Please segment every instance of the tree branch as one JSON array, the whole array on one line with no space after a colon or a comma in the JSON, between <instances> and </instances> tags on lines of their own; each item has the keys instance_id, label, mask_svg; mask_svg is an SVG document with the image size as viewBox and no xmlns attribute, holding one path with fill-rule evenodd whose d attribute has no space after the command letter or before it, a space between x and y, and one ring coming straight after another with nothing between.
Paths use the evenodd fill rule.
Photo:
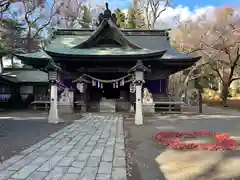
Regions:
<instances>
[{"instance_id":1,"label":"tree branch","mask_svg":"<svg viewBox=\"0 0 240 180\"><path fill-rule=\"evenodd\" d=\"M47 22L48 23L46 23L36 31L36 33L31 37L34 38L38 35L41 30L42 30L51 23L51 20L54 15L56 15L56 13L52 14Z\"/></svg>"},{"instance_id":2,"label":"tree branch","mask_svg":"<svg viewBox=\"0 0 240 180\"><path fill-rule=\"evenodd\" d=\"M42 30L50 24L53 17L53 16L57 14L57 10L54 14L53 12L54 6L55 8L56 1L54 1L53 5L52 5L50 13L51 13L51 14L47 22L38 29L37 30L33 36L31 37L34 38L38 35L41 30Z\"/></svg>"},{"instance_id":3,"label":"tree branch","mask_svg":"<svg viewBox=\"0 0 240 180\"><path fill-rule=\"evenodd\" d=\"M0 8L1 12L0 10L1 16L3 12L7 11L10 5L10 2L8 1L3 1L5 0L1 1L0 2Z\"/></svg>"},{"instance_id":4,"label":"tree branch","mask_svg":"<svg viewBox=\"0 0 240 180\"><path fill-rule=\"evenodd\" d=\"M157 20L163 12L166 11L167 7L170 6L171 2L171 0L166 0L166 2L163 9L157 13L156 18Z\"/></svg>"},{"instance_id":5,"label":"tree branch","mask_svg":"<svg viewBox=\"0 0 240 180\"><path fill-rule=\"evenodd\" d=\"M233 81L240 80L240 77L236 77L238 78L232 78L230 81L231 84Z\"/></svg>"}]
</instances>

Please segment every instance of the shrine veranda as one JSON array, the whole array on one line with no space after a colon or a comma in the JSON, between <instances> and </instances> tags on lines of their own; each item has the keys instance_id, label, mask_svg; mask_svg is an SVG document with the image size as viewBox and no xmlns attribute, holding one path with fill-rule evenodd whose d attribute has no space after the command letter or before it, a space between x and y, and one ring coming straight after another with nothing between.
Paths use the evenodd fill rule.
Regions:
<instances>
[{"instance_id":1,"label":"shrine veranda","mask_svg":"<svg viewBox=\"0 0 240 180\"><path fill-rule=\"evenodd\" d=\"M137 96L142 96L142 89L147 88L155 100L159 97L163 97L168 95L168 78L171 74L189 67L201 58L178 53L171 47L169 39L168 30L121 29L117 27L114 14L108 9L99 15L100 19L99 26L95 29L56 29L53 33L49 44L43 49L37 51L23 54L13 54L25 63L24 64L32 66L35 69L4 70L18 75L10 76L6 74L1 76L1 100L3 104L9 103L9 99L14 96L19 97L18 101L27 107L34 104L33 102L39 102L44 101L44 108L49 109L53 100L56 105L63 96L72 96L65 102L61 103L65 109L65 105L70 104L73 110L80 108L80 111L99 112L101 101L106 100L110 102L114 101L115 105L114 110L127 112L131 110L131 105L135 105L142 97L136 99L136 86L139 85L141 93ZM70 95L63 94L64 88L68 88ZM26 79L21 79L24 75Z\"/></svg>"}]
</instances>

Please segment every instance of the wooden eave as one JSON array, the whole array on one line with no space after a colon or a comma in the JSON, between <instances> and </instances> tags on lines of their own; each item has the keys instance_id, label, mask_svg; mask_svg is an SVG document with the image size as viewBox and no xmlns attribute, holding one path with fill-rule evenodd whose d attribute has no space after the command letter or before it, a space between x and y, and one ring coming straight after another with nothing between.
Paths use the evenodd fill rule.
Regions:
<instances>
[{"instance_id":1,"label":"wooden eave","mask_svg":"<svg viewBox=\"0 0 240 180\"><path fill-rule=\"evenodd\" d=\"M66 58L68 58L67 60L80 61L84 59L86 59L89 61L100 60L100 59L104 60L105 58L107 59L111 59L114 63L115 59L117 62L120 58L123 62L125 58L126 60L133 59L137 59L141 58L141 60L155 58L157 61L157 59L162 57L166 51L158 51L154 50L144 53L146 54L141 53L143 54L106 54L76 54L72 53L72 49L66 49L66 51L64 52L60 52L48 49L46 49L45 52L54 59L59 58L60 61L62 59L60 58L65 58L66 63Z\"/></svg>"}]
</instances>

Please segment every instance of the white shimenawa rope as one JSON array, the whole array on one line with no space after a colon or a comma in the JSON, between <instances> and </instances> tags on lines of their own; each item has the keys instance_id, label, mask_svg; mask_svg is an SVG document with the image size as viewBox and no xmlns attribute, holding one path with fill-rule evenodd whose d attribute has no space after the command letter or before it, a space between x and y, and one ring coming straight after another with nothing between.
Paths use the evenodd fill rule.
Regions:
<instances>
[{"instance_id":1,"label":"white shimenawa rope","mask_svg":"<svg viewBox=\"0 0 240 180\"><path fill-rule=\"evenodd\" d=\"M109 80L105 80L93 77L89 75L85 74L84 73L82 77L86 76L87 77L98 82L105 83L111 83L118 82L122 80L127 78L128 77L133 75L129 74L125 76L115 79Z\"/></svg>"}]
</instances>

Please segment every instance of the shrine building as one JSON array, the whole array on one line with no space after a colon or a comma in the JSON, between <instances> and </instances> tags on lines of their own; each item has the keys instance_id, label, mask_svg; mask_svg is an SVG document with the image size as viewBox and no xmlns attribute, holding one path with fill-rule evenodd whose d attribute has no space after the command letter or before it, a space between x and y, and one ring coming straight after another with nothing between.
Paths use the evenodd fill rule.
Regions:
<instances>
[{"instance_id":1,"label":"shrine building","mask_svg":"<svg viewBox=\"0 0 240 180\"><path fill-rule=\"evenodd\" d=\"M46 90L33 92L35 99L31 100L37 103L41 100L51 100L49 90L49 83L46 83L46 74L55 71L57 88L57 102L64 95L63 90L67 88L72 92L70 101L75 109L79 107L82 111L93 112L97 112L101 111L101 103L114 101L115 105L114 110L119 112L124 111L129 111L131 104L135 104L136 98L135 93L136 89L133 83L136 78L131 68L136 67L136 64L143 66L147 69L144 73L142 86L147 88L152 95L154 100L160 97L168 96L168 79L171 74L189 67L201 58L182 54L175 51L170 44L168 30L121 29L117 27L115 15L110 10L106 9L104 13L99 15L99 25L95 30L91 29L56 29L53 33L50 42L45 48L35 52L20 54L15 54L24 64L29 65L38 70L45 71L44 77L42 80L41 88ZM41 95L49 97L41 98Z\"/></svg>"}]
</instances>

